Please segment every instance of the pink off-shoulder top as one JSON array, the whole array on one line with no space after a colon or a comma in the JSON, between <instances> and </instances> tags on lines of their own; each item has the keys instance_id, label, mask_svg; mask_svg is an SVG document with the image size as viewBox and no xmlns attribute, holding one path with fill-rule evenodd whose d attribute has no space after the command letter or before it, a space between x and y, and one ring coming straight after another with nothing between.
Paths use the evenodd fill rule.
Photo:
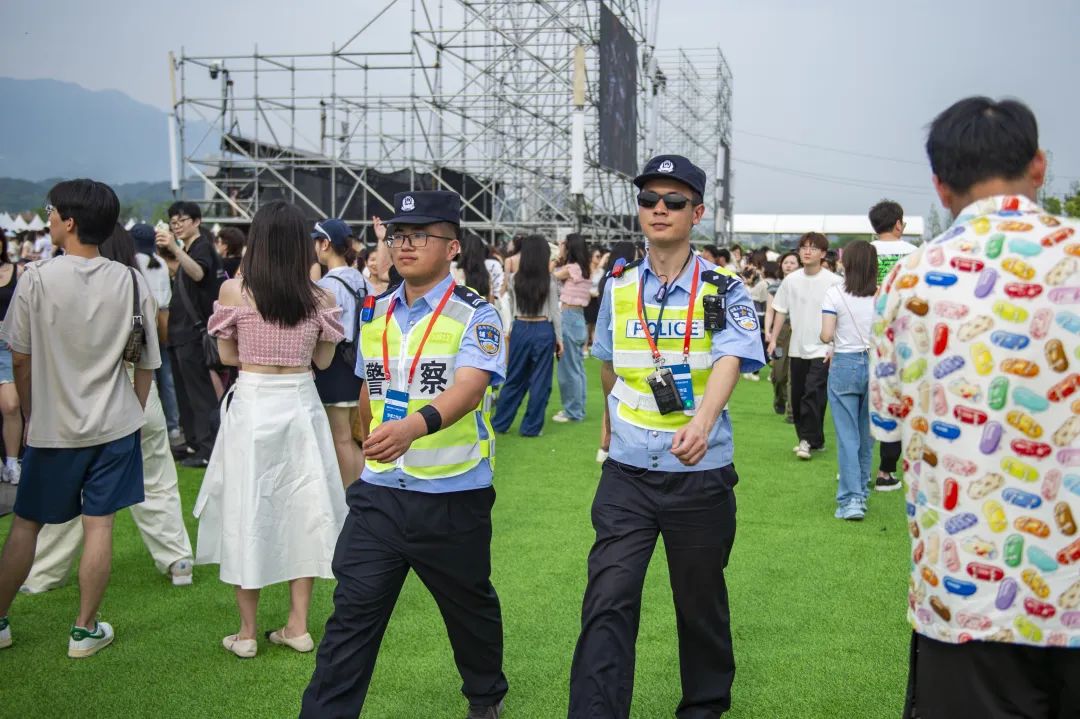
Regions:
<instances>
[{"instance_id":1,"label":"pink off-shoulder top","mask_svg":"<svg viewBox=\"0 0 1080 719\"><path fill-rule=\"evenodd\" d=\"M214 337L237 340L239 359L242 364L294 367L305 367L311 364L313 352L318 341L339 342L345 338L340 320L342 311L341 307L322 308L314 315L292 327L284 327L264 320L255 307L223 305L219 302L214 302L214 311L209 320L207 330Z\"/></svg>"}]
</instances>

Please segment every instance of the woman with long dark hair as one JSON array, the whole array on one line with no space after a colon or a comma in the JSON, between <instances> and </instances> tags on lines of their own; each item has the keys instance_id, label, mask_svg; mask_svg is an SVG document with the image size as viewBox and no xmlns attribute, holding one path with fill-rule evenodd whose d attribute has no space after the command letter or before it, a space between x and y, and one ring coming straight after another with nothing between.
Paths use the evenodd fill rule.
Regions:
<instances>
[{"instance_id":1,"label":"woman with long dark hair","mask_svg":"<svg viewBox=\"0 0 1080 719\"><path fill-rule=\"evenodd\" d=\"M359 270L353 266L356 259L351 240L352 232L344 221L333 218L317 223L312 234L319 263L327 267L327 272L316 284L334 295L337 303L342 309L342 322L345 338L337 347L329 368L315 371L315 383L321 400L325 407L333 438L343 485L346 489L352 482L358 479L363 468L363 457L359 446L353 438L353 415L356 411L363 381L355 374L357 336L362 305L367 296L373 294L373 289Z\"/></svg>"},{"instance_id":2,"label":"woman with long dark hair","mask_svg":"<svg viewBox=\"0 0 1080 719\"><path fill-rule=\"evenodd\" d=\"M844 269L844 282L826 289L822 307L821 342L833 344L833 355L829 364L828 393L837 438L839 466L836 519L861 520L865 517L868 493L867 481L870 476L873 442L870 430L869 407L869 338L873 318L877 276L877 251L868 241L856 240L845 246L841 259Z\"/></svg>"},{"instance_id":3,"label":"woman with long dark hair","mask_svg":"<svg viewBox=\"0 0 1080 719\"><path fill-rule=\"evenodd\" d=\"M550 251L546 238L538 234L521 238L518 268L510 282L509 303L513 324L507 336L509 347L507 378L500 392L492 421L494 430L503 434L508 431L527 392L529 397L525 414L519 429L522 436L540 436L543 427L545 410L550 396L553 357L562 356L561 316L558 304L558 288L549 270Z\"/></svg>"},{"instance_id":4,"label":"woman with long dark hair","mask_svg":"<svg viewBox=\"0 0 1080 719\"><path fill-rule=\"evenodd\" d=\"M223 639L224 648L241 657L253 657L257 652L256 617L261 587L289 581L291 604L287 625L266 635L270 642L308 653L315 647L306 627L314 577L332 578L331 563L334 547L346 513L344 492L329 424L310 371L312 365L325 370L344 334L334 296L311 281L308 269L316 262L314 246L299 208L279 200L263 206L254 216L239 278L224 282L207 329L217 340L222 363L240 367L239 377L222 405L226 409L194 510L199 522L196 564L219 564L221 581L234 585L240 616L240 631Z\"/></svg>"},{"instance_id":5,"label":"woman with long dark hair","mask_svg":"<svg viewBox=\"0 0 1080 719\"><path fill-rule=\"evenodd\" d=\"M464 233L460 239L461 249L452 268L452 273L456 282L471 289L490 303L494 304L492 276L486 263L487 255L487 249L483 242L477 235L470 233Z\"/></svg>"},{"instance_id":6,"label":"woman with long dark hair","mask_svg":"<svg viewBox=\"0 0 1080 719\"><path fill-rule=\"evenodd\" d=\"M18 458L23 435L23 421L18 394L14 383L13 360L10 347L6 341L1 341L0 346L0 412L3 418L3 439L5 454L3 466L0 470L0 481L18 485L21 471ZM22 268L9 258L8 243L0 235L0 318L5 317L13 297L16 285Z\"/></svg>"},{"instance_id":7,"label":"woman with long dark hair","mask_svg":"<svg viewBox=\"0 0 1080 719\"><path fill-rule=\"evenodd\" d=\"M193 552L183 519L176 467L171 454L166 419L156 386L152 382L144 410L145 423L140 431L140 438L144 483L144 501L131 506L131 515L159 572L169 575L174 586L183 586L192 584ZM63 586L67 580L83 537L81 518L62 524L46 524L39 535L33 567L24 584L28 592L39 593ZM117 222L111 236L98 247L102 257L139 270L136 258L136 248L131 234ZM134 382L134 366L127 365L129 376Z\"/></svg>"},{"instance_id":8,"label":"woman with long dark hair","mask_svg":"<svg viewBox=\"0 0 1080 719\"><path fill-rule=\"evenodd\" d=\"M565 353L558 365L557 372L563 409L551 418L557 422L572 422L581 421L585 418L586 378L584 367L584 350L587 339L587 329L584 312L591 296L591 260L584 235L570 233L563 244L559 266L554 273L555 278L561 282L560 303L562 314L562 337Z\"/></svg>"}]
</instances>

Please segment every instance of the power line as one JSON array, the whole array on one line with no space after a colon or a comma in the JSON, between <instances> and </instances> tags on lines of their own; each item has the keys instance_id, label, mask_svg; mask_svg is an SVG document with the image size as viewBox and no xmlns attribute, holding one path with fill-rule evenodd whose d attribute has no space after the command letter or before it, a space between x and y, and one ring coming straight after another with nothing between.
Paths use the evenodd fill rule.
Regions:
<instances>
[{"instance_id":1,"label":"power line","mask_svg":"<svg viewBox=\"0 0 1080 719\"><path fill-rule=\"evenodd\" d=\"M775 172L805 179L872 190L900 192L929 196L934 194L925 187L899 184L861 178L856 178L830 175L777 166L739 158L733 156L734 162Z\"/></svg>"},{"instance_id":2,"label":"power line","mask_svg":"<svg viewBox=\"0 0 1080 719\"><path fill-rule=\"evenodd\" d=\"M751 136L788 144L858 157L881 160L924 167L928 163L856 151L803 142L735 128L735 132Z\"/></svg>"}]
</instances>

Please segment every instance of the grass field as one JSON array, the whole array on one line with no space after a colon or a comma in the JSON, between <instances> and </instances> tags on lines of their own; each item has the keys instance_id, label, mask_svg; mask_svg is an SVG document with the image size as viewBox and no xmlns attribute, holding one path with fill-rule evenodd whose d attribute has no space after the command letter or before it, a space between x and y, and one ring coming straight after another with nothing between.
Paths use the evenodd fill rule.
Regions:
<instances>
[{"instance_id":1,"label":"grass field","mask_svg":"<svg viewBox=\"0 0 1080 719\"><path fill-rule=\"evenodd\" d=\"M794 430L772 412L770 383L741 381L732 400L738 473L738 533L728 572L737 668L731 719L794 717L892 718L901 714L909 630L904 619L908 541L901 492L872 496L866 522L850 524L833 519L836 465L830 420L828 452L802 463L793 456ZM113 577L100 614L118 630L115 645L85 662L66 658L67 631L78 607L75 583L46 595L18 597L10 614L16 645L0 653L0 717L295 717L315 658L261 642L258 658L241 661L221 649L220 638L238 628L232 589L218 582L216 567L197 567L193 587L175 588L157 574L127 511L118 517ZM588 513L600 467L594 462L600 405L599 391L590 393L589 419L581 425L546 424L542 438L524 439L512 434L499 442L493 544L493 580L501 598L505 625L505 670L510 683L505 718L544 719L566 716L569 665L578 629L588 550L593 536ZM433 600L411 575L386 635L363 716L375 719L460 719L466 712L446 635ZM641 719L672 717L680 696L675 625L663 551L657 550L645 585L632 716ZM261 630L280 627L287 612L287 590L284 586L264 590L260 613ZM319 581L312 609L312 632L318 642L331 607L332 581ZM184 471L181 480L186 519L193 538L196 525L190 514L202 473ZM598 387L599 362L588 360L591 388ZM0 520L0 538L6 536L11 519Z\"/></svg>"}]
</instances>

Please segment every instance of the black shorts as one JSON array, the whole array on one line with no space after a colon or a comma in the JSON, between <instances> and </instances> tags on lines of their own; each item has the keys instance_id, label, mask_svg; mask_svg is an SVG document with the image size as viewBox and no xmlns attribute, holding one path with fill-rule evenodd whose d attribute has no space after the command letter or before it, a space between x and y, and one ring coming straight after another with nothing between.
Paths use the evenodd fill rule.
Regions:
<instances>
[{"instance_id":1,"label":"black shorts","mask_svg":"<svg viewBox=\"0 0 1080 719\"><path fill-rule=\"evenodd\" d=\"M962 644L945 643L913 633L911 647L905 719L1080 719L1080 648L1042 647L1003 643L973 641Z\"/></svg>"},{"instance_id":2,"label":"black shorts","mask_svg":"<svg viewBox=\"0 0 1080 719\"><path fill-rule=\"evenodd\" d=\"M324 370L316 370L314 380L322 404L357 403L363 380L355 375L355 368L341 357L344 342L337 345L334 356L329 366Z\"/></svg>"},{"instance_id":3,"label":"black shorts","mask_svg":"<svg viewBox=\"0 0 1080 719\"><path fill-rule=\"evenodd\" d=\"M28 447L24 453L22 474L13 511L19 517L43 524L61 524L82 515L107 516L127 507L144 501L144 479L140 431L104 444L83 448L44 448Z\"/></svg>"}]
</instances>

